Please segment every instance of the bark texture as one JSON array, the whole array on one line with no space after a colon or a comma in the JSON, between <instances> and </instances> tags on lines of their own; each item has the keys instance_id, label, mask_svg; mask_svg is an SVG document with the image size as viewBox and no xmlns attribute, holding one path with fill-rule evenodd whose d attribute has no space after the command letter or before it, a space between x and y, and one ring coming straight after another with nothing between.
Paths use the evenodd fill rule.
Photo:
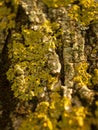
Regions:
<instances>
[{"instance_id":1,"label":"bark texture","mask_svg":"<svg viewBox=\"0 0 98 130\"><path fill-rule=\"evenodd\" d=\"M13 52L10 52L8 46L12 48L14 43L16 44L19 42L24 45L27 39L23 38L22 28L36 32L42 28L42 32L44 35L36 44L44 43L48 44L49 43L56 43L56 48L50 46L47 52L46 57L48 61L46 66L49 67L49 73L57 80L54 80L50 88L47 90L46 86L48 86L46 80L43 84L44 92L39 95L38 99L35 98L36 102L40 102L42 100L49 101L49 96L51 92L60 91L61 95L66 96L71 99L72 103L78 106L85 102L90 106L96 100L95 97L97 95L98 87L98 81L94 82L95 69L98 69L98 23L94 24L91 24L86 28L80 26L79 23L69 17L68 12L70 6L66 7L61 7L55 8L46 6L42 0L20 0L18 7L15 9L13 9L13 6L6 2L5 6L9 9L10 8L13 13L16 11L16 15L14 19L15 25L11 28L5 28L0 31L0 65L1 63L0 70L1 77L0 84L0 99L1 97L0 106L1 125L2 130L18 130L18 126L22 123L22 116L18 115L25 113L27 108L35 110L36 106L25 104L20 105L19 100L13 96L13 92L11 90L11 83L7 80L6 73L11 67L17 69L18 71L17 77L21 78L20 83L22 81L26 82L24 80L26 74L29 73L28 70L22 70L21 67L16 65L20 62L18 60L12 61L12 57L14 56L14 50L10 50ZM58 27L51 27L51 31L46 28L45 32L42 27L45 22L47 25L47 20L51 23L56 23ZM9 20L7 16L3 16L0 22L4 22L9 25ZM31 64L28 57L25 61L28 61L28 65ZM9 95L7 99L5 98L6 94ZM11 59L9 54L12 53ZM22 109L23 113L21 110L22 107L26 107ZM25 45L25 48L29 46ZM7 118L4 122L5 117ZM26 84L24 82L23 86ZM20 34L20 37L17 36ZM95 78L98 80L98 77ZM32 56L31 59L32 62ZM13 74L14 70L13 68Z\"/></svg>"}]
</instances>

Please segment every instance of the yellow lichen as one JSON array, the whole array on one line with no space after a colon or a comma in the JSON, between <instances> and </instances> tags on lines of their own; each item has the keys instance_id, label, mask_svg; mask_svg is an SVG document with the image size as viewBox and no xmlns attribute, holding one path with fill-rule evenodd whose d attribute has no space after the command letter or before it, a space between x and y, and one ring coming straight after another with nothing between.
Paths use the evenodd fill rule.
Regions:
<instances>
[{"instance_id":1,"label":"yellow lichen","mask_svg":"<svg viewBox=\"0 0 98 130\"><path fill-rule=\"evenodd\" d=\"M90 85L91 83L90 84L91 76L89 73L87 73L88 64L85 62L83 63L79 63L78 66L77 64L75 68L77 68L75 70L76 74L74 78L74 81L80 85L78 86L81 86Z\"/></svg>"}]
</instances>

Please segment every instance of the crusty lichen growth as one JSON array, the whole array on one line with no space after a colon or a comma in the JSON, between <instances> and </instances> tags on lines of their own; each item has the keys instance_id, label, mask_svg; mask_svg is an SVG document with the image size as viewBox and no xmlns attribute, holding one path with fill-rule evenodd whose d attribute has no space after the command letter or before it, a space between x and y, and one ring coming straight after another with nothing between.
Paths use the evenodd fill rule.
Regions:
<instances>
[{"instance_id":1,"label":"crusty lichen growth","mask_svg":"<svg viewBox=\"0 0 98 130\"><path fill-rule=\"evenodd\" d=\"M29 129L30 130L39 130L43 129L48 130L54 130L52 129L59 130L82 130L87 130L88 126L86 125L87 121L86 123L85 119L87 112L86 108L82 107L75 107L72 109L70 108L71 102L66 98L65 97L63 98L57 93L52 93L50 99L51 97L51 102L42 102L37 106L36 111L32 114L29 115L27 119L24 120L19 129L20 130L27 130L28 127Z\"/></svg>"},{"instance_id":2,"label":"crusty lichen growth","mask_svg":"<svg viewBox=\"0 0 98 130\"><path fill-rule=\"evenodd\" d=\"M81 26L85 26L89 25L91 21L97 22L95 21L98 19L97 14L98 8L97 10L98 4L93 0L85 0L87 1L83 0L80 0L76 2L75 0L70 0L64 1L66 0L59 0L61 1L57 0L43 0L43 1L48 7L57 8L61 7L65 7L69 6L69 10L68 13L69 11L69 16L74 20L78 21Z\"/></svg>"},{"instance_id":3,"label":"crusty lichen growth","mask_svg":"<svg viewBox=\"0 0 98 130\"><path fill-rule=\"evenodd\" d=\"M13 33L11 38L12 40L12 42L8 44L9 54L9 59L11 60L11 64L12 64L7 73L7 77L10 82L11 80L12 86L13 87L11 87L14 92L15 97L17 97L22 100L27 100L32 99L33 96L41 96L41 95L45 96L45 90L44 90L46 87L46 91L51 88L51 85L55 78L54 78L49 74L51 69L48 69L47 66L47 60L48 56L47 55L49 52L49 48L52 46L51 43L49 43L43 42L43 36L42 32L38 31L35 32L35 31L23 28L22 29L22 34L17 33ZM25 40L23 44L22 42L23 40L22 38L23 36Z\"/></svg>"},{"instance_id":4,"label":"crusty lichen growth","mask_svg":"<svg viewBox=\"0 0 98 130\"><path fill-rule=\"evenodd\" d=\"M24 100L24 101L32 99L33 96L37 96L38 98L43 97L41 98L46 98L45 92L46 94L48 91L56 91L54 87L53 88L53 84L55 85L58 81L58 73L59 75L61 69L61 65L59 61L59 58L55 51L56 45L56 36L51 36L53 35L55 30L57 29L59 25L55 23L52 23L48 21L46 21L39 27L41 28L35 31L34 31L25 27L26 26L21 27L22 32L21 33L19 32L13 31L11 35L11 39L7 46L8 48L8 57L11 62L11 65L9 69L6 74L8 79L11 83L11 88L14 92L14 96L20 99L20 100ZM60 89L60 84L56 87L59 87Z\"/></svg>"},{"instance_id":5,"label":"crusty lichen growth","mask_svg":"<svg viewBox=\"0 0 98 130\"><path fill-rule=\"evenodd\" d=\"M81 103L77 106L72 106L70 100L65 96L70 97L73 92L73 86L75 85L80 88L74 88L80 95L82 99L88 97L88 94L91 100L91 91L86 87L91 85L91 81L95 85L97 85L98 70L96 68L92 77L87 71L88 67L89 67L84 56L84 39L82 35L81 27L77 24L81 21L81 17L78 17L80 12L78 12L76 6L71 6L72 2L75 2L75 0L68 0L68 3L63 0L38 0L40 1L34 0L20 0L20 7L24 10L24 14L27 18L28 23L25 23L23 18L17 16L19 25L20 25L17 30L17 24L11 24L11 27L7 24L9 27L7 29L10 29L10 35L8 39L5 40L7 41L8 59L10 64L7 73L7 78L9 81L15 97L26 103L32 102L33 97L37 97L38 101L36 102L37 106L32 111L30 107L29 110L29 114L23 123L18 130L40 130L44 129L51 130L84 130L90 129L90 125L86 125L90 122L87 120L85 120L87 112L85 107L81 106ZM60 55L64 61L60 65L59 56L54 50L59 48L62 55ZM62 64L63 66L64 75L62 81L63 85L61 89L61 83L59 79L61 75L60 76ZM67 9L71 11L71 16L74 20L70 19L68 15ZM85 18L83 23L88 24L92 18L85 21ZM78 1L85 6L85 0ZM16 4L18 0L13 0L12 5ZM44 11L44 4L48 5L48 10L46 6ZM11 21L16 22L14 18L11 17ZM63 46L62 51L59 45ZM66 9L66 5L71 4ZM6 0L4 1L8 2L11 0ZM88 4L92 6L88 0ZM15 5L15 13L17 9ZM24 21L20 22L21 18ZM21 8L20 11L18 14L21 13ZM10 17L7 14L6 17ZM28 110L25 110L27 114ZM4 25L4 30L6 27ZM75 14L75 18L73 17ZM77 23L74 21L75 19Z\"/></svg>"},{"instance_id":6,"label":"crusty lichen growth","mask_svg":"<svg viewBox=\"0 0 98 130\"><path fill-rule=\"evenodd\" d=\"M77 65L76 65L75 69L76 71L75 72L76 74L74 78L74 82L78 83L79 86L86 86L91 85L90 79L91 81L91 76L88 72L87 74L88 65L85 61L84 63L80 63Z\"/></svg>"},{"instance_id":7,"label":"crusty lichen growth","mask_svg":"<svg viewBox=\"0 0 98 130\"><path fill-rule=\"evenodd\" d=\"M48 7L59 8L57 7L62 7L66 6L74 1L75 0L64 1L66 0L59 0L61 1L57 0L43 0L43 1Z\"/></svg>"},{"instance_id":8,"label":"crusty lichen growth","mask_svg":"<svg viewBox=\"0 0 98 130\"><path fill-rule=\"evenodd\" d=\"M8 8L5 4L4 0L1 0L0 3L0 55L2 53L2 49L3 49L6 38L8 33L8 29L10 29L14 27L15 27L15 23L14 19L16 14L13 12L12 12L11 8Z\"/></svg>"},{"instance_id":9,"label":"crusty lichen growth","mask_svg":"<svg viewBox=\"0 0 98 130\"><path fill-rule=\"evenodd\" d=\"M17 13L18 7L18 0L12 0L11 3L10 7L9 7L5 5L10 3L10 0L4 0L6 1L2 0L0 2L0 22L1 20L0 25L0 30L6 30L7 32L7 30L15 27L15 18Z\"/></svg>"},{"instance_id":10,"label":"crusty lichen growth","mask_svg":"<svg viewBox=\"0 0 98 130\"><path fill-rule=\"evenodd\" d=\"M96 17L98 9L96 8L98 8L98 4L93 1L95 0L85 0L87 1L83 0L79 0L78 4L72 4L72 5L69 11L69 16L70 14L71 18L79 22L82 26L86 26L90 24L91 21L96 22L96 21L98 18L98 17Z\"/></svg>"}]
</instances>

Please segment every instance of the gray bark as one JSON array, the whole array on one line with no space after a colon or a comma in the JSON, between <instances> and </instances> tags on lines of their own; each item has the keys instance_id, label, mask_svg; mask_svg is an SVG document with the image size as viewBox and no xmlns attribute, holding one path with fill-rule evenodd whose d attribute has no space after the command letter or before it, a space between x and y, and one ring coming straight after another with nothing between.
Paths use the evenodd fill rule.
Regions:
<instances>
[{"instance_id":1,"label":"gray bark","mask_svg":"<svg viewBox=\"0 0 98 130\"><path fill-rule=\"evenodd\" d=\"M80 85L80 87L76 82L75 84L74 78L77 74L76 67L85 62L89 63L89 67L88 69L89 73L93 72L94 68L98 68L98 60L97 53L92 53L95 48L98 52L98 23L90 25L86 29L82 27L76 22L71 20L71 19L68 15L68 8L63 7L55 8L49 8L41 1L43 0L20 0L20 2L16 19L16 28L15 30L11 30L11 33L18 30L18 32L22 25L31 30L37 31L43 23L47 20L51 22L55 22L59 24L62 31L62 32L58 38L57 37L57 42L61 42L61 47L57 47L57 49L50 49L49 52L50 56L48 60L48 65L51 66L50 70L53 75L56 75L57 80L53 84L51 92L63 90L63 96L67 96L69 98L77 105L79 105L79 103L77 104L75 100L74 96L76 96L81 99L83 99L91 105L94 100L95 93L92 89L85 85L84 86ZM0 30L0 64L4 64L6 59L7 53L6 56L4 52L6 49L6 41L9 40L10 42L9 32L8 30L4 33L5 30ZM15 121L13 117L13 124L14 130L17 130L17 127L14 126L18 124L19 123L20 125L21 120L20 118L18 123L15 117ZM44 36L43 41L47 42L51 40L52 38L51 34L50 33L50 37L45 37ZM46 92L46 96L45 100L50 100L48 99L48 95ZM10 128L6 128L6 130L10 130ZM8 69L8 66L7 68L5 67L4 69ZM0 116L1 114L3 112L0 112ZM4 20L3 18L2 21ZM29 26L28 24L29 21Z\"/></svg>"}]
</instances>

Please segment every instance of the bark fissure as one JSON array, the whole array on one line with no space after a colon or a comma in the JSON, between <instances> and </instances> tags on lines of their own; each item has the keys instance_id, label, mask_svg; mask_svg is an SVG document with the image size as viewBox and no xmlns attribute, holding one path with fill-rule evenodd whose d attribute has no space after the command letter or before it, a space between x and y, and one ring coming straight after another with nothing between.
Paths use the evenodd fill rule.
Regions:
<instances>
[{"instance_id":1,"label":"bark fissure","mask_svg":"<svg viewBox=\"0 0 98 130\"><path fill-rule=\"evenodd\" d=\"M15 19L15 27L6 30L0 31L0 64L1 62L0 69L1 78L0 85L0 93L1 105L3 110L1 115L0 122L2 130L17 130L22 121L22 115L23 119L29 112L35 112L36 108L37 108L39 103L45 101L50 103L52 101L51 94L59 93L61 97L68 97L71 101L72 105L77 106L92 106L95 101L98 100L98 93L97 95L98 87L98 82L93 82L95 81L94 76L95 72L94 69L98 67L98 57L97 59L98 51L98 24L89 25L87 30L82 30L78 23L70 18L68 14L68 9L71 7L59 7L55 8L46 6L43 0L20 0L20 2L17 9L17 13ZM22 84L24 81L27 86L23 85L22 88L28 87L27 91L23 95L27 94L35 89L39 91L37 96L36 96L27 102L19 100L17 102L17 99L21 94L14 98L11 86L13 84L11 79L11 83L7 80L6 72L11 69L17 76L12 79L15 83L17 78ZM43 44L41 47L43 47L51 42L56 47L49 47L48 51L45 50L47 54L45 54L40 59L39 57L43 48L41 48L37 51L37 45ZM18 44L21 44L25 52L23 55L19 52L17 53L22 55L24 59L20 59L16 57L15 62L13 57L17 55L13 52L21 48L16 49ZM41 60L45 58L46 56L47 61L45 61L45 66L43 61L37 66L36 66L35 61ZM35 64L36 68L29 71L29 65L34 68L33 63ZM10 1L7 5L8 8L13 8ZM15 66L18 67L20 73L16 72ZM58 122L62 120L60 115L58 119ZM40 38L35 35L41 35ZM35 47L36 50L31 49ZM20 62L25 63L21 65ZM44 71L45 69L45 73L40 73ZM35 88L36 84L39 86ZM34 52L37 56L33 55ZM41 72L37 75L38 71ZM27 34L33 34L31 36ZM31 54L31 57L27 56ZM41 69L40 65L43 65ZM35 77L32 77L34 73ZM38 75L40 78L40 80L38 79ZM44 79L46 75L47 79ZM52 80L48 80L49 77ZM40 91L44 91L41 94ZM14 44L16 47L13 48ZM43 77L39 76L42 74ZM94 128L93 124L91 127ZM34 46L32 45L34 41ZM87 69L87 64L89 64ZM33 71L35 69L35 74ZM30 80L32 82L29 84ZM22 90L18 92L23 92ZM46 74L49 72L49 75ZM22 78L22 81L19 79ZM39 81L41 85L39 85ZM32 87L34 84L34 88ZM29 53L27 52L32 51ZM28 65L25 67L23 66Z\"/></svg>"}]
</instances>

